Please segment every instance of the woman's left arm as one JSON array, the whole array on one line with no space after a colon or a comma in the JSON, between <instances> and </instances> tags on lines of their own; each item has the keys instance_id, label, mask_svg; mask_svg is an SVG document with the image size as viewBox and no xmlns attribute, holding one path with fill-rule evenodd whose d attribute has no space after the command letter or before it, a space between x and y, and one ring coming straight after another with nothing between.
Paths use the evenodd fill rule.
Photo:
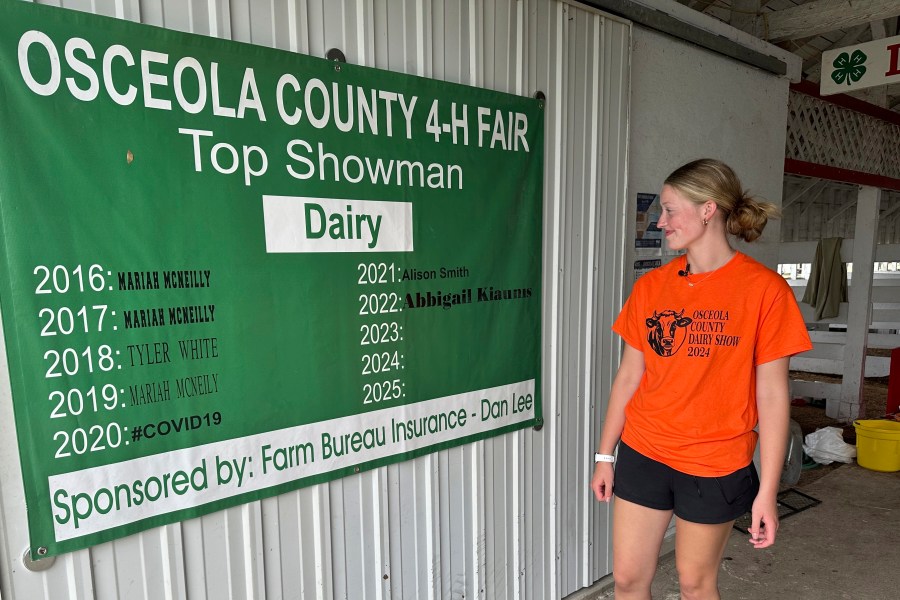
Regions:
<instances>
[{"instance_id":1,"label":"woman's left arm","mask_svg":"<svg viewBox=\"0 0 900 600\"><path fill-rule=\"evenodd\" d=\"M757 548L766 548L774 543L779 524L777 506L777 494L785 457L789 427L790 411L788 373L789 357L784 357L756 366L756 399L759 417L760 471L760 489L752 507L752 518L750 530L750 542Z\"/></svg>"}]
</instances>

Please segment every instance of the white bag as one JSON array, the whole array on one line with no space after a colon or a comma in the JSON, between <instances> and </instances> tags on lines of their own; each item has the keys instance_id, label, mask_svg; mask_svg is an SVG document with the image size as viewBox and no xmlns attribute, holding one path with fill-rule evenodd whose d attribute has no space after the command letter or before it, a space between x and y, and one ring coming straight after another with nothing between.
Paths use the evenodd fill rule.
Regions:
<instances>
[{"instance_id":1,"label":"white bag","mask_svg":"<svg viewBox=\"0 0 900 600\"><path fill-rule=\"evenodd\" d=\"M857 454L856 447L844 442L841 429L834 427L825 427L807 435L803 447L807 455L820 464L826 465L834 462L851 463Z\"/></svg>"}]
</instances>

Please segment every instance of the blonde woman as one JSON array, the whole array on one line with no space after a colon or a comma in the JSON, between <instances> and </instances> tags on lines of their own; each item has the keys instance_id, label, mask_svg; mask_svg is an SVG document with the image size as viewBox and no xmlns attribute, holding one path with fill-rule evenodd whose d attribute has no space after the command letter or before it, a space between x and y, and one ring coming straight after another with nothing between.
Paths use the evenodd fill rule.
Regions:
<instances>
[{"instance_id":1,"label":"blonde woman","mask_svg":"<svg viewBox=\"0 0 900 600\"><path fill-rule=\"evenodd\" d=\"M788 361L790 356L812 347L791 289L780 275L730 246L729 234L751 243L760 236L769 218L779 214L775 206L748 196L732 169L717 159L701 159L680 167L666 179L661 192L662 213L658 223L670 249L684 249L686 254L640 278L612 329L625 340L625 351L610 393L591 486L598 501L608 501L615 495L613 532L614 576L617 600L648 599L663 537L674 514L676 526L676 562L683 599L718 599L717 573L734 520L749 510L752 514L750 543L761 549L774 543L778 527L776 499L786 445L789 417ZM760 474L751 460L758 440L760 447Z\"/></svg>"}]
</instances>

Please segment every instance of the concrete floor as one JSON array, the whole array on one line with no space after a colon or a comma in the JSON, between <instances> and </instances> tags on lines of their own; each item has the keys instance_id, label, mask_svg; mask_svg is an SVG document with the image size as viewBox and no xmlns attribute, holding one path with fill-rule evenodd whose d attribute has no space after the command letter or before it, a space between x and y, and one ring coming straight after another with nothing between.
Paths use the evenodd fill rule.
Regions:
<instances>
[{"instance_id":1,"label":"concrete floor","mask_svg":"<svg viewBox=\"0 0 900 600\"><path fill-rule=\"evenodd\" d=\"M900 595L900 473L879 473L862 468L854 464L839 467L821 478L798 490L821 501L818 505L783 519L775 545L765 550L753 550L744 533L733 531L718 578L722 600L897 600ZM670 554L661 558L652 589L654 600L679 600L674 554ZM610 581L603 581L589 590L584 590L570 597L585 600L615 598Z\"/></svg>"}]
</instances>

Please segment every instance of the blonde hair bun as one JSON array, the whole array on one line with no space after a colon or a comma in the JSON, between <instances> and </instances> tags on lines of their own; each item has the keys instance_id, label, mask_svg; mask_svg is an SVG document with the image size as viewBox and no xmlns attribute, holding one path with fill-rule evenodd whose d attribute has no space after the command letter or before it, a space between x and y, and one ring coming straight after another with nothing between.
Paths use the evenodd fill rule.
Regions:
<instances>
[{"instance_id":1,"label":"blonde hair bun","mask_svg":"<svg viewBox=\"0 0 900 600\"><path fill-rule=\"evenodd\" d=\"M723 216L726 231L748 242L752 242L760 237L769 219L778 217L780 213L777 207L772 203L755 198L743 189L740 181L734 171L722 161L707 158L693 161L678 168L666 178L665 184L674 188L687 198L700 205L713 200Z\"/></svg>"}]
</instances>

